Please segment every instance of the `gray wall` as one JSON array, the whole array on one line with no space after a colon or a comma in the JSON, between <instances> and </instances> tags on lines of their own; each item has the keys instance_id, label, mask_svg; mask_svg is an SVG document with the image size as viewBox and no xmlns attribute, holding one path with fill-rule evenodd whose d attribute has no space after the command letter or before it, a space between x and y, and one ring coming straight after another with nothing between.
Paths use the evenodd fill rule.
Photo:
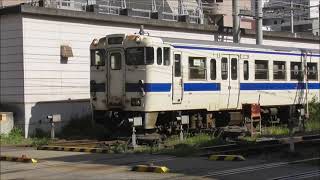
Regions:
<instances>
[{"instance_id":1,"label":"gray wall","mask_svg":"<svg viewBox=\"0 0 320 180\"><path fill-rule=\"evenodd\" d=\"M10 111L14 112L15 124L19 126L23 127L24 123L24 82L23 49L23 41L22 20L22 16L18 14L14 15L1 15L0 18L0 111Z\"/></svg>"}]
</instances>

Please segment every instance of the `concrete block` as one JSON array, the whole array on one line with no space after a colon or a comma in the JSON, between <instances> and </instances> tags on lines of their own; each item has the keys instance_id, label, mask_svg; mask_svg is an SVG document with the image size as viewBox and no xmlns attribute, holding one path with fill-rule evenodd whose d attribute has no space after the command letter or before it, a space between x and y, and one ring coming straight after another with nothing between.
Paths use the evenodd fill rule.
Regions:
<instances>
[{"instance_id":1,"label":"concrete block","mask_svg":"<svg viewBox=\"0 0 320 180\"><path fill-rule=\"evenodd\" d=\"M11 112L0 112L0 134L9 134L12 129L13 129L14 125L13 113Z\"/></svg>"},{"instance_id":2,"label":"concrete block","mask_svg":"<svg viewBox=\"0 0 320 180\"><path fill-rule=\"evenodd\" d=\"M132 16L133 14L132 9L128 8L124 9L121 9L120 11L120 15L128 16Z\"/></svg>"},{"instance_id":3,"label":"concrete block","mask_svg":"<svg viewBox=\"0 0 320 180\"><path fill-rule=\"evenodd\" d=\"M180 22L183 22L190 23L190 17L187 15L182 15L178 17L178 21Z\"/></svg>"},{"instance_id":4,"label":"concrete block","mask_svg":"<svg viewBox=\"0 0 320 180\"><path fill-rule=\"evenodd\" d=\"M163 17L161 12L152 12L151 15L151 19L162 19Z\"/></svg>"}]
</instances>

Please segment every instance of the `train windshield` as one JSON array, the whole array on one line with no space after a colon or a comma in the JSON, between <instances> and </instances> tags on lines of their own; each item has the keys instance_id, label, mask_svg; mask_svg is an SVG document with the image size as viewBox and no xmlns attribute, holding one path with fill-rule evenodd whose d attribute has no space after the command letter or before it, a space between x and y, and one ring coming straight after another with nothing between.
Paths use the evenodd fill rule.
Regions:
<instances>
[{"instance_id":1,"label":"train windshield","mask_svg":"<svg viewBox=\"0 0 320 180\"><path fill-rule=\"evenodd\" d=\"M129 65L152 65L154 62L154 48L152 47L136 47L134 48L127 48L126 51L126 64Z\"/></svg>"},{"instance_id":2,"label":"train windshield","mask_svg":"<svg viewBox=\"0 0 320 180\"><path fill-rule=\"evenodd\" d=\"M104 66L105 64L106 55L106 51L103 49L98 49L94 50L91 50L90 55L91 53L91 66Z\"/></svg>"}]
</instances>

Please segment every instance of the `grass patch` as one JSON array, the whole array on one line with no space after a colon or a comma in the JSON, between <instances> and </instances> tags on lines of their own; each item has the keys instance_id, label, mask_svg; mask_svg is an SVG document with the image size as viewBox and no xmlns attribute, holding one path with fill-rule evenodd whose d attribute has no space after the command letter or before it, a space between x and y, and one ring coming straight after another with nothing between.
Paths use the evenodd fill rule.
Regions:
<instances>
[{"instance_id":1,"label":"grass patch","mask_svg":"<svg viewBox=\"0 0 320 180\"><path fill-rule=\"evenodd\" d=\"M9 134L8 135L2 134L0 136L0 144L3 145L27 145L38 146L48 144L50 141L51 140L47 137L37 137L25 138L24 137L22 129L18 128L13 128Z\"/></svg>"},{"instance_id":2,"label":"grass patch","mask_svg":"<svg viewBox=\"0 0 320 180\"><path fill-rule=\"evenodd\" d=\"M305 130L309 132L311 131L315 131L320 130L320 120L316 121L317 120L310 120L306 122L305 125Z\"/></svg>"},{"instance_id":3,"label":"grass patch","mask_svg":"<svg viewBox=\"0 0 320 180\"><path fill-rule=\"evenodd\" d=\"M309 111L310 117L308 121L307 121L305 125L306 129L306 131L315 131L320 130L320 102L317 102L315 98L314 97L309 105Z\"/></svg>"},{"instance_id":4,"label":"grass patch","mask_svg":"<svg viewBox=\"0 0 320 180\"><path fill-rule=\"evenodd\" d=\"M186 137L183 141L180 141L179 136L174 136L169 138L163 143L163 147L157 147L159 146L153 147L143 146L138 148L133 151L136 153L156 153L172 155L177 156L189 156L193 155L198 152L201 147L211 146L215 145L224 144L225 142L220 139L215 138L207 134L198 134L196 135L190 135Z\"/></svg>"},{"instance_id":5,"label":"grass patch","mask_svg":"<svg viewBox=\"0 0 320 180\"><path fill-rule=\"evenodd\" d=\"M290 133L290 132L289 128L281 126L272 126L268 127L265 127L263 131L263 135L274 135L278 136L285 135L289 135Z\"/></svg>"},{"instance_id":6,"label":"grass patch","mask_svg":"<svg viewBox=\"0 0 320 180\"><path fill-rule=\"evenodd\" d=\"M240 137L240 140L250 143L253 143L257 141L257 139L261 137L260 135L257 135L253 136L252 137L250 136Z\"/></svg>"}]
</instances>

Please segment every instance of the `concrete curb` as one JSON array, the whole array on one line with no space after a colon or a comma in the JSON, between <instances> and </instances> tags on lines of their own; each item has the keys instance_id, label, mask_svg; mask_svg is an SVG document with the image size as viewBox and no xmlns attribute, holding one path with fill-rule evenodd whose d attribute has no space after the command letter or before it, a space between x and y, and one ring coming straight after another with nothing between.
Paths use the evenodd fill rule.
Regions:
<instances>
[{"instance_id":1,"label":"concrete curb","mask_svg":"<svg viewBox=\"0 0 320 180\"><path fill-rule=\"evenodd\" d=\"M161 173L165 173L169 172L169 169L167 167L163 166L155 166L139 165L135 165L137 166L133 166L131 170L133 171L140 172L148 172Z\"/></svg>"},{"instance_id":2,"label":"concrete curb","mask_svg":"<svg viewBox=\"0 0 320 180\"><path fill-rule=\"evenodd\" d=\"M210 157L209 155L209 160L220 161L243 161L246 159L243 156L239 155L211 155Z\"/></svg>"},{"instance_id":3,"label":"concrete curb","mask_svg":"<svg viewBox=\"0 0 320 180\"><path fill-rule=\"evenodd\" d=\"M20 157L6 156L1 155L0 160L3 161L9 161L16 162L31 163L37 163L38 161L36 159L24 157L25 156Z\"/></svg>"},{"instance_id":4,"label":"concrete curb","mask_svg":"<svg viewBox=\"0 0 320 180\"><path fill-rule=\"evenodd\" d=\"M109 149L97 148L86 148L72 147L56 146L41 146L36 148L38 149L36 150L44 150L61 151L77 152L81 152L96 153L110 153L110 150Z\"/></svg>"}]
</instances>

